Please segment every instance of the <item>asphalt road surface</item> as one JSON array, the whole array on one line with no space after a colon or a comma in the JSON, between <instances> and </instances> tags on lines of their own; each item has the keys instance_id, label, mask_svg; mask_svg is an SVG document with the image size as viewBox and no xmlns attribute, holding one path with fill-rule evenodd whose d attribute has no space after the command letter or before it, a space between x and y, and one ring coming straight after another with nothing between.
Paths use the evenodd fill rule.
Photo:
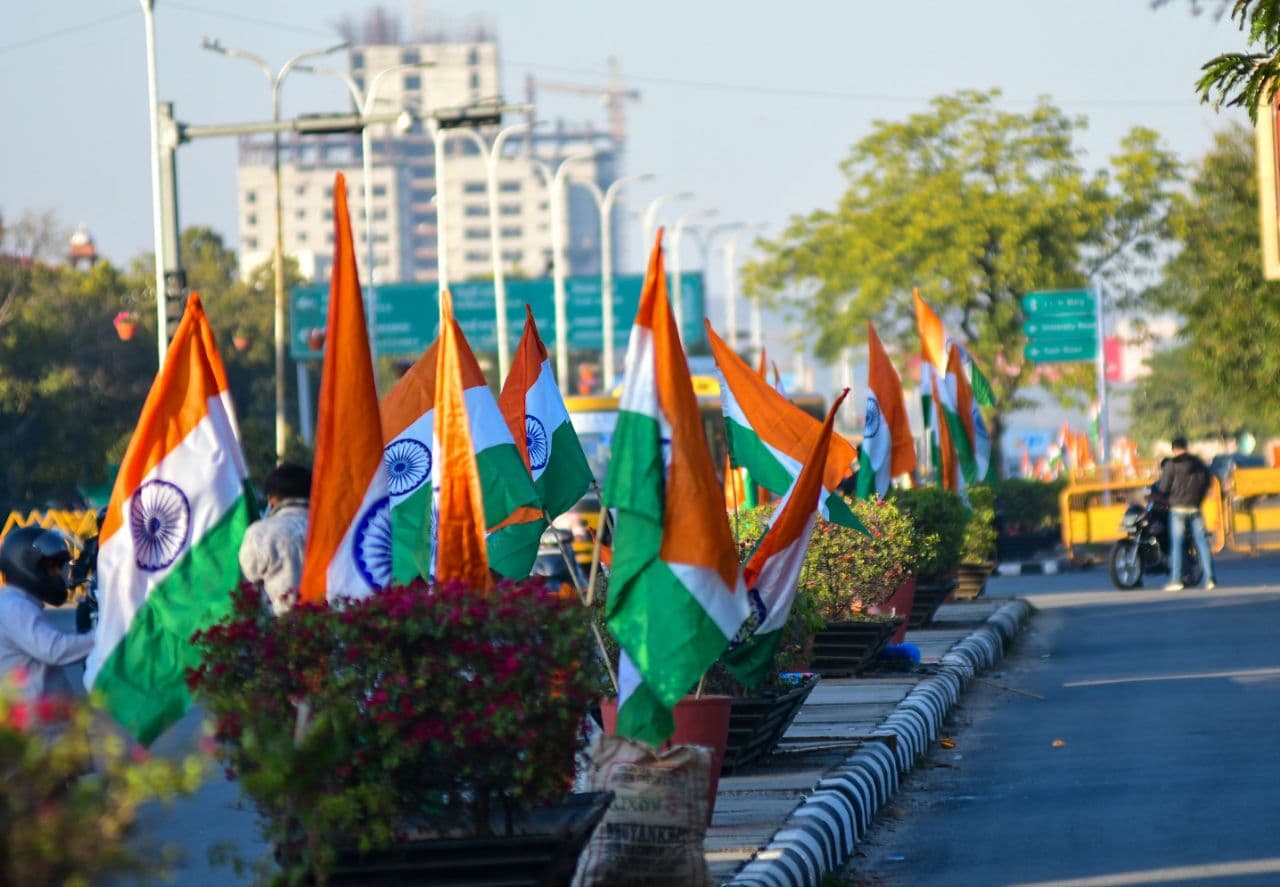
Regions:
<instances>
[{"instance_id":1,"label":"asphalt road surface","mask_svg":"<svg viewBox=\"0 0 1280 887\"><path fill-rule=\"evenodd\" d=\"M1038 609L1001 667L971 684L946 731L955 748L935 745L867 835L841 877L845 883L870 887L1016 885L1030 887L1173 884L1251 887L1280 883L1280 557L1219 559L1219 588L1212 592L1116 591L1103 571L990 580L987 594L1022 596Z\"/></svg>"}]
</instances>

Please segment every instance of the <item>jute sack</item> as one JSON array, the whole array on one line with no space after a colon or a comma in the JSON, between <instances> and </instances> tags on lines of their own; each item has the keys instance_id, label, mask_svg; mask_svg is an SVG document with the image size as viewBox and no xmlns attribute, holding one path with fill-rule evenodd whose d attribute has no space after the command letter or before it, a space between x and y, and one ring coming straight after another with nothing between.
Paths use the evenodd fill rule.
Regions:
<instances>
[{"instance_id":1,"label":"jute sack","mask_svg":"<svg viewBox=\"0 0 1280 887\"><path fill-rule=\"evenodd\" d=\"M701 746L678 746L658 754L645 744L601 733L594 738L590 748L589 791L613 791L615 798L580 857L573 884L577 887L711 887L704 851L711 750Z\"/></svg>"}]
</instances>

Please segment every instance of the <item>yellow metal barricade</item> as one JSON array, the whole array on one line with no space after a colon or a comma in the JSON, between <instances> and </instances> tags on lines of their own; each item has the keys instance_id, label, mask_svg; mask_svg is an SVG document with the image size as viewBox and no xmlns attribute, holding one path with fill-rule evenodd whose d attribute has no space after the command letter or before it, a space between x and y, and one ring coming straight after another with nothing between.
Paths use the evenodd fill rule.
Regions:
<instances>
[{"instance_id":1,"label":"yellow metal barricade","mask_svg":"<svg viewBox=\"0 0 1280 887\"><path fill-rule=\"evenodd\" d=\"M1280 550L1280 468L1247 468L1235 467L1229 475L1223 496L1224 507L1228 516L1227 543L1233 551L1252 553L1270 550Z\"/></svg>"},{"instance_id":2,"label":"yellow metal barricade","mask_svg":"<svg viewBox=\"0 0 1280 887\"><path fill-rule=\"evenodd\" d=\"M1075 547L1110 543L1124 537L1121 522L1125 510L1130 503L1143 504L1153 481L1153 477L1110 480L1074 481L1060 493L1060 509L1063 543L1070 558L1076 559ZM1220 552L1227 542L1222 491L1216 476L1201 508L1213 552Z\"/></svg>"},{"instance_id":3,"label":"yellow metal barricade","mask_svg":"<svg viewBox=\"0 0 1280 887\"><path fill-rule=\"evenodd\" d=\"M95 510L76 510L51 509L43 511L31 511L24 513L17 510L10 512L0 532L0 541L13 528L36 525L49 529L61 530L76 538L82 543L97 533L97 519Z\"/></svg>"}]
</instances>

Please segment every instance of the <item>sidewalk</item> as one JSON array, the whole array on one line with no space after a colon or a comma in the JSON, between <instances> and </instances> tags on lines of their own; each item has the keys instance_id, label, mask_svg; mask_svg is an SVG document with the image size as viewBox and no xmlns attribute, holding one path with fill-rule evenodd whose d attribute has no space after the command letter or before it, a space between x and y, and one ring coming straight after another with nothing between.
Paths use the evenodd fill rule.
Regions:
<instances>
[{"instance_id":1,"label":"sidewalk","mask_svg":"<svg viewBox=\"0 0 1280 887\"><path fill-rule=\"evenodd\" d=\"M928 629L908 632L906 640L921 650L921 665L912 672L820 681L775 751L757 766L720 780L714 817L704 844L715 883L739 885L817 885L824 872L838 871L878 811L896 792L899 779L935 739L968 679L997 663L1031 612L1027 603L1007 598L943 605ZM231 849L249 863L268 858L271 849L259 839L253 808L240 800L238 786L214 772L196 795L167 808L153 805L142 811L138 832L149 845L170 845L183 851L170 883L188 887L251 884L250 872L237 876L230 866L209 863L210 849ZM167 756L194 752L200 734L202 713L195 709L157 742L153 751Z\"/></svg>"},{"instance_id":2,"label":"sidewalk","mask_svg":"<svg viewBox=\"0 0 1280 887\"><path fill-rule=\"evenodd\" d=\"M749 773L724 777L719 783L715 813L704 845L715 883L739 885L818 885L824 873L839 870L878 811L896 792L899 780L938 736L945 718L972 676L995 665L1030 615L1031 607L1020 600L1003 599L943 605L928 629L907 632L906 641L921 648L921 665L912 673L822 680L811 694L777 750Z\"/></svg>"}]
</instances>

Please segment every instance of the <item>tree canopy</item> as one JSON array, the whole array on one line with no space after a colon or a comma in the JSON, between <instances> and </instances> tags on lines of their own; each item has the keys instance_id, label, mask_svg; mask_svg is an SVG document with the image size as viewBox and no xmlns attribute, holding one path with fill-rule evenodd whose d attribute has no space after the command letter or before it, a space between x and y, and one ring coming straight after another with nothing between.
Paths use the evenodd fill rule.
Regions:
<instances>
[{"instance_id":1,"label":"tree canopy","mask_svg":"<svg viewBox=\"0 0 1280 887\"><path fill-rule=\"evenodd\" d=\"M744 271L749 294L772 301L791 291L804 294L797 304L816 333L818 355L831 359L844 347L865 341L865 319L873 318L886 336L913 353L918 350L909 293L914 285L987 371L1002 409L1018 406L1017 391L1032 381L1035 368L1024 359L1021 296L1033 290L1083 287L1094 273L1117 274L1151 258L1164 233L1165 212L1179 176L1179 164L1152 130L1135 128L1127 134L1107 170L1086 171L1075 139L1087 122L1066 115L1045 98L1025 113L1001 110L999 91L966 91L933 99L928 110L896 122L879 122L868 136L856 143L842 166L848 187L835 206L793 219L781 236L763 244L764 256ZM1064 386L1092 388L1092 367L1072 364L1063 374Z\"/></svg>"},{"instance_id":2,"label":"tree canopy","mask_svg":"<svg viewBox=\"0 0 1280 887\"><path fill-rule=\"evenodd\" d=\"M1257 218L1258 195L1252 132L1238 123L1216 133L1212 148L1196 166L1188 191L1175 197L1170 214L1170 230L1181 247L1165 266L1162 281L1147 293L1150 303L1182 317L1181 336L1186 345L1177 356L1191 380L1185 383L1162 378L1160 363L1153 363L1154 375L1142 388L1154 398L1154 388L1167 384L1185 388L1186 411L1178 423L1189 429L1202 424L1215 434L1280 431L1280 400L1275 389L1280 372L1280 283L1266 281L1262 275Z\"/></svg>"},{"instance_id":3,"label":"tree canopy","mask_svg":"<svg viewBox=\"0 0 1280 887\"><path fill-rule=\"evenodd\" d=\"M1280 79L1280 5L1273 0L1223 0L1219 8L1219 16L1229 3L1229 16L1247 36L1249 51L1221 53L1205 63L1196 87L1202 101L1218 107L1244 107L1254 119L1260 102L1274 98ZM1193 11L1200 11L1193 1Z\"/></svg>"}]
</instances>

